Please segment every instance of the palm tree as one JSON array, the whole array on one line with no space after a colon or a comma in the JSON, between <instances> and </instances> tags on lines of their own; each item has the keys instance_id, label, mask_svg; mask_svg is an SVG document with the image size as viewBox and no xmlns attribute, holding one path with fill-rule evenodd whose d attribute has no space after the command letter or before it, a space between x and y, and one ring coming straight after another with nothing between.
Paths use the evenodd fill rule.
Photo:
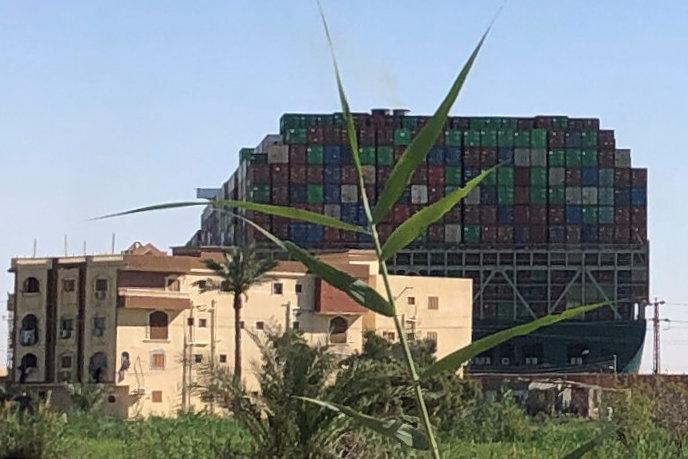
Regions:
<instances>
[{"instance_id":1,"label":"palm tree","mask_svg":"<svg viewBox=\"0 0 688 459\"><path fill-rule=\"evenodd\" d=\"M268 280L267 273L277 264L271 258L260 258L253 245L238 247L233 247L223 252L223 259L219 261L210 259L204 260L204 264L220 278L219 282L214 279L207 279L202 291L218 291L232 293L233 297L235 340L235 350L234 377L237 381L241 382L241 318L242 296L246 296L249 289L254 285L259 284Z\"/></svg>"}]
</instances>

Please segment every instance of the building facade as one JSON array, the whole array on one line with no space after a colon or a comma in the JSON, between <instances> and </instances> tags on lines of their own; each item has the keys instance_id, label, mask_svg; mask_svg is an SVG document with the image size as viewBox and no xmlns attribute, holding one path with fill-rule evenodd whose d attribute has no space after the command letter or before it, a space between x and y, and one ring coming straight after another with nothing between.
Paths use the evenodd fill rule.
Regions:
<instances>
[{"instance_id":1,"label":"building facade","mask_svg":"<svg viewBox=\"0 0 688 459\"><path fill-rule=\"evenodd\" d=\"M203 292L197 283L213 276L203 263L204 258L218 257L218 253L184 248L174 255L168 255L150 246L136 245L121 254L81 257L13 259L11 270L15 276L15 293L10 296L9 306L13 316L11 381L24 387L50 393L55 400L65 399L65 383L104 383L108 390L108 408L119 416L172 415L182 408L204 409L204 403L188 389L197 380L199 367L206 364L233 365L234 332L232 295L224 292ZM361 349L364 331L373 331L391 340L398 339L392 319L368 311L340 292L306 271L300 263L283 260L270 274L270 280L253 287L246 296L242 311L243 328L242 349L244 382L251 391L258 386L251 370L261 356L254 338L259 340L269 331L292 327L300 330L310 343L328 343L333 353L348 355ZM471 342L472 289L470 280L394 275L391 279L393 292L397 295L398 310L410 338L435 340L439 357ZM369 251L350 251L322 256L326 261L383 292L378 265Z\"/></svg>"}]
</instances>

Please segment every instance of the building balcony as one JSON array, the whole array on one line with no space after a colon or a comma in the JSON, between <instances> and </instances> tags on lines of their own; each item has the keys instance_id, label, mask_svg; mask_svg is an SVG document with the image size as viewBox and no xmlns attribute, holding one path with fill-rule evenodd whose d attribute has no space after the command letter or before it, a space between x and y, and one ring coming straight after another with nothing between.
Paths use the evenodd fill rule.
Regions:
<instances>
[{"instance_id":1,"label":"building balcony","mask_svg":"<svg viewBox=\"0 0 688 459\"><path fill-rule=\"evenodd\" d=\"M134 309L180 310L193 308L189 293L156 288L118 288L118 306L123 308Z\"/></svg>"}]
</instances>

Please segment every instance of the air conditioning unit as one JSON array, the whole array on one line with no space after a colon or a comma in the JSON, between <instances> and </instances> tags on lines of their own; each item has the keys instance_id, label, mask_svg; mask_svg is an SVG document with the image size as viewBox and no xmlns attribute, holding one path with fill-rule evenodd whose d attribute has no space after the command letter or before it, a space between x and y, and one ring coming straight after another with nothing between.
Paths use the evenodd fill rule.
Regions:
<instances>
[{"instance_id":1,"label":"air conditioning unit","mask_svg":"<svg viewBox=\"0 0 688 459\"><path fill-rule=\"evenodd\" d=\"M100 300L104 300L105 299L107 295L107 291L95 291L95 295L96 299Z\"/></svg>"},{"instance_id":2,"label":"air conditioning unit","mask_svg":"<svg viewBox=\"0 0 688 459\"><path fill-rule=\"evenodd\" d=\"M63 339L69 339L71 336L71 330L65 329L61 329L60 332L60 338Z\"/></svg>"}]
</instances>

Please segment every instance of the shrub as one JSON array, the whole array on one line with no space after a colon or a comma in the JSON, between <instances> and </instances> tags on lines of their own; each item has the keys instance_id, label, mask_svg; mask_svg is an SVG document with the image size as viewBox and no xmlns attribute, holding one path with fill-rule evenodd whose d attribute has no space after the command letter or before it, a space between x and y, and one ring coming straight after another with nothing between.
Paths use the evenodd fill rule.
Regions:
<instances>
[{"instance_id":1,"label":"shrub","mask_svg":"<svg viewBox=\"0 0 688 459\"><path fill-rule=\"evenodd\" d=\"M70 442L65 434L66 417L55 412L40 404L33 413L18 410L14 404L5 403L0 406L0 457L9 458L61 458L69 456Z\"/></svg>"}]
</instances>

